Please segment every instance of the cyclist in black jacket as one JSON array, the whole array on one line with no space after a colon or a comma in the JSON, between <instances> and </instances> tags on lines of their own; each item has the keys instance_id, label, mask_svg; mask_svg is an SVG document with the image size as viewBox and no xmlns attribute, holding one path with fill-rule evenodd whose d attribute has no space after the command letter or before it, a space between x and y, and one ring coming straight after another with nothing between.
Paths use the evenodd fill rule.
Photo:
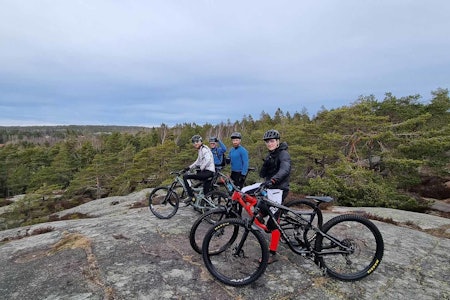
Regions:
<instances>
[{"instance_id":1,"label":"cyclist in black jacket","mask_svg":"<svg viewBox=\"0 0 450 300\"><path fill-rule=\"evenodd\" d=\"M265 158L264 162L259 174L265 181L264 185L268 188L269 200L271 192L274 198L278 198L282 204L289 192L289 187L291 167L291 162L290 155L287 150L288 146L286 142L280 143L280 134L277 130L271 129L264 134L263 138L269 152ZM269 248L271 254L269 260L269 264L277 260L276 253L280 239L280 232L273 223L271 225L272 219L270 219L267 225L269 230L276 229L271 231L271 240ZM258 220L263 221L264 215L260 215ZM277 216L278 211L275 216Z\"/></svg>"}]
</instances>

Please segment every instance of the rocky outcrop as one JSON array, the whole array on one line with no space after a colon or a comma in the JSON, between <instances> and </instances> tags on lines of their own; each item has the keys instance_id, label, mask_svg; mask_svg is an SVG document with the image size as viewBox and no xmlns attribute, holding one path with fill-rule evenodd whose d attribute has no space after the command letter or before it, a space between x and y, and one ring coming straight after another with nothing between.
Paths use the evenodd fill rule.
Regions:
<instances>
[{"instance_id":1,"label":"rocky outcrop","mask_svg":"<svg viewBox=\"0 0 450 300\"><path fill-rule=\"evenodd\" d=\"M264 275L254 284L239 289L226 286L214 280L207 271L200 256L190 248L188 237L190 226L198 214L190 207L181 208L171 220L156 219L147 208L139 205L144 202L149 189L123 197L115 197L96 200L59 213L60 217L70 214L89 215L86 219L60 221L0 231L0 294L3 299L450 299L450 239L446 237L450 230L450 219L424 214L377 208L348 208L336 207L325 212L327 218L352 210L356 213L366 213L391 222L374 221L382 232L385 244L385 253L379 268L371 275L358 282L343 282L324 276L314 263L280 246L280 260L269 266Z\"/></svg>"}]
</instances>

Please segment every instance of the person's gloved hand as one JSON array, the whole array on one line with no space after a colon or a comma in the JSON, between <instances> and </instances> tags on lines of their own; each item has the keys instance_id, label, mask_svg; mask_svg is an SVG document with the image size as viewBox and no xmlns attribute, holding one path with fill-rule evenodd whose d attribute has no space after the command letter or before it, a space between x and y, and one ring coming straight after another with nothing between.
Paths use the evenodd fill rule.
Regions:
<instances>
[{"instance_id":1,"label":"person's gloved hand","mask_svg":"<svg viewBox=\"0 0 450 300\"><path fill-rule=\"evenodd\" d=\"M189 165L187 168L186 166L183 170L183 172L186 172L190 170L190 169Z\"/></svg>"},{"instance_id":2,"label":"person's gloved hand","mask_svg":"<svg viewBox=\"0 0 450 300\"><path fill-rule=\"evenodd\" d=\"M271 179L263 183L263 184L265 188L270 188L276 183L275 179L271 178L273 179Z\"/></svg>"}]
</instances>

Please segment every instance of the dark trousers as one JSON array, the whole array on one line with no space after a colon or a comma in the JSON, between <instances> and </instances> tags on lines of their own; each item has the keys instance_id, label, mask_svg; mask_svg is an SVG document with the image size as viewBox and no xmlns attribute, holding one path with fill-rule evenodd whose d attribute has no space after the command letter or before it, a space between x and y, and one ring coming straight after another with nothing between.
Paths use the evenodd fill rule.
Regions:
<instances>
[{"instance_id":1,"label":"dark trousers","mask_svg":"<svg viewBox=\"0 0 450 300\"><path fill-rule=\"evenodd\" d=\"M196 174L184 174L183 176L183 180L187 190L188 195L191 197L195 196L194 195L192 189L188 183L187 179L194 179L198 180L203 181L203 191L205 195L211 190L211 181L214 174L214 172L207 170L202 170L204 171L199 171L198 170Z\"/></svg>"},{"instance_id":2,"label":"dark trousers","mask_svg":"<svg viewBox=\"0 0 450 300\"><path fill-rule=\"evenodd\" d=\"M239 172L232 171L230 175L230 177L236 186L237 186L241 189L243 188L246 177L247 176L244 176Z\"/></svg>"}]
</instances>

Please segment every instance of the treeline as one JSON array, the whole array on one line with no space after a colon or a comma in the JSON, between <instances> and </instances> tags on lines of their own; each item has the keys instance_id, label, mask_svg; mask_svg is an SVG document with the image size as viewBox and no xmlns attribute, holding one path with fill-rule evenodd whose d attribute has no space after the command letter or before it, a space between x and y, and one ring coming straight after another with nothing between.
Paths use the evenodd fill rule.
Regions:
<instances>
[{"instance_id":1,"label":"treeline","mask_svg":"<svg viewBox=\"0 0 450 300\"><path fill-rule=\"evenodd\" d=\"M229 137L234 130L243 134L242 144L249 150L251 166L259 169L266 151L262 136L267 129L274 128L280 131L283 140L288 143L293 165L291 180L292 192L298 194L323 194L335 197L340 205L361 206L381 206L420 211L426 207L418 195L437 198L448 197L444 183L449 177L450 137L450 101L447 88L432 92L432 99L426 103L421 102L419 95L398 98L388 93L381 102L372 96L361 97L351 105L331 110L323 110L311 119L307 113L289 113L278 109L273 115L263 112L257 120L245 115L241 121L201 125L186 123L170 127L163 124L156 128L70 126L31 128L0 127L0 131L3 141L0 151L0 199L20 194L27 194L24 201L16 204L16 218L25 221L30 219L30 202L41 212L38 216L45 216L56 210L70 207L97 198L116 195L124 195L137 190L166 183L171 179L169 171L182 168L195 160L196 154L190 142L191 135L200 134L206 141L209 136L215 136L223 140L227 146L232 146ZM257 172L251 172L247 183L258 181ZM434 185L424 188L423 181L433 179ZM35 203L29 199L45 199Z\"/></svg>"},{"instance_id":2,"label":"treeline","mask_svg":"<svg viewBox=\"0 0 450 300\"><path fill-rule=\"evenodd\" d=\"M143 130L146 130L146 128L134 126L110 126L100 125L96 126L94 125L68 125L66 126L60 125L58 126L0 126L0 144L13 143L21 143L26 142L36 144L42 144L51 145L65 138L73 136L73 137L99 135L112 132L136 133Z\"/></svg>"}]
</instances>

